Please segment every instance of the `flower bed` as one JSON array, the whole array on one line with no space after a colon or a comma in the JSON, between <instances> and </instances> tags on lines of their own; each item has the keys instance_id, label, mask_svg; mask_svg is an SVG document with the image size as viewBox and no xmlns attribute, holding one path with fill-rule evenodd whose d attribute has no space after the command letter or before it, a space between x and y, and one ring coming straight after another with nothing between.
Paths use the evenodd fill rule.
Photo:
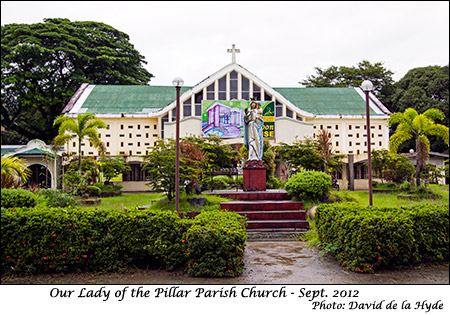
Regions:
<instances>
[{"instance_id":1,"label":"flower bed","mask_svg":"<svg viewBox=\"0 0 450 315\"><path fill-rule=\"evenodd\" d=\"M241 249L245 247L245 230L240 227L246 219L240 216L230 216L224 212L209 214L230 228L225 232L223 226L212 226L200 216L194 219L180 219L174 212L151 210L119 211L98 211L90 209L65 209L59 208L43 209L13 208L7 209L1 208L2 253L1 260L1 273L28 274L58 272L77 272L88 271L101 272L129 270L133 268L161 268L172 270L177 267L185 267L189 270L188 266L207 257L211 259L215 253L210 251L210 247L201 247L209 242L196 237L195 231L204 228L209 229L208 233L226 236L230 233L240 234L242 238L223 237L214 239L214 245L220 258L230 265L234 275L238 275L243 265L236 260L236 251L227 250L236 245ZM218 265L211 268L214 276L232 276L219 272L224 268ZM194 275L201 275L201 272L189 272ZM190 246L193 254L188 256ZM188 236L189 243L184 242Z\"/></svg>"},{"instance_id":2,"label":"flower bed","mask_svg":"<svg viewBox=\"0 0 450 315\"><path fill-rule=\"evenodd\" d=\"M433 206L435 205L395 208L387 208L365 207L348 204L330 204L319 206L316 211L316 224L321 248L335 257L340 264L347 269L358 272L367 272L372 273L377 269L390 268L426 262L443 262L449 260L449 206Z\"/></svg>"}]
</instances>

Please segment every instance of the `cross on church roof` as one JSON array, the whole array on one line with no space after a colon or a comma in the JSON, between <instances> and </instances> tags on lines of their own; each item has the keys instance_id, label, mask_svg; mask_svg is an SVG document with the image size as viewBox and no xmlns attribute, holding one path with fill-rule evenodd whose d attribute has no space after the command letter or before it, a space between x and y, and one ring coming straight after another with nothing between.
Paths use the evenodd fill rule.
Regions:
<instances>
[{"instance_id":1,"label":"cross on church roof","mask_svg":"<svg viewBox=\"0 0 450 315\"><path fill-rule=\"evenodd\" d=\"M227 49L228 54L229 53L232 53L232 63L236 63L236 55L234 54L239 53L240 53L240 49L236 49L235 46L235 44L232 44L232 48L231 49Z\"/></svg>"}]
</instances>

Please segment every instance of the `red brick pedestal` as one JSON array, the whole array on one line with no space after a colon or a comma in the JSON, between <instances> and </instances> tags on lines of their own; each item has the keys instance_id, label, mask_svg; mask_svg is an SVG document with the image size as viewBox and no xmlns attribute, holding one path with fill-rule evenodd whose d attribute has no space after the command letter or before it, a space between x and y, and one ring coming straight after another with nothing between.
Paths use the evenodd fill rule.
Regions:
<instances>
[{"instance_id":1,"label":"red brick pedestal","mask_svg":"<svg viewBox=\"0 0 450 315\"><path fill-rule=\"evenodd\" d=\"M244 191L266 191L266 167L264 166L262 161L247 161L243 169L243 187Z\"/></svg>"}]
</instances>

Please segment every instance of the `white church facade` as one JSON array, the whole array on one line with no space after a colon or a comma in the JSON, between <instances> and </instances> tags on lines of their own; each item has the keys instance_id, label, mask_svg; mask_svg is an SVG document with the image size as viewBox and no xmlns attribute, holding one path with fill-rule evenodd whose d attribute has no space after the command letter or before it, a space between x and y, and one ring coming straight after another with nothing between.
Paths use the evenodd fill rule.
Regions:
<instances>
[{"instance_id":1,"label":"white church facade","mask_svg":"<svg viewBox=\"0 0 450 315\"><path fill-rule=\"evenodd\" d=\"M340 179L342 185L346 186L350 175L356 179L352 183L352 189L367 189L366 170L363 163L367 158L365 93L358 87L352 88L310 88L274 87L270 86L257 76L237 63L233 52L232 62L193 86L182 87L180 95L180 138L190 135L202 136L202 101L243 101L253 99L260 101L272 101L274 105L274 114L273 132L269 140L273 146L279 143L290 143L310 137L314 137L319 130L324 129L331 133L334 153L350 156L351 172L348 167L349 158L344 159L344 170ZM107 124L108 128L99 130L100 137L106 147L106 155L113 157L124 157L132 168L131 172L123 178L124 191L149 190L145 184L145 175L140 166L144 156L158 139L175 138L176 102L176 92L174 86L114 86L82 84L63 111L64 115L75 117L80 113L92 112ZM370 92L371 149L388 149L389 131L387 121L391 112ZM97 157L99 152L86 141L82 145L82 156ZM66 145L65 152L75 156L79 150L75 141ZM226 138L223 143L243 143L243 138ZM230 117L239 117L237 110L225 109L230 112ZM207 115L215 115L212 110Z\"/></svg>"}]
</instances>

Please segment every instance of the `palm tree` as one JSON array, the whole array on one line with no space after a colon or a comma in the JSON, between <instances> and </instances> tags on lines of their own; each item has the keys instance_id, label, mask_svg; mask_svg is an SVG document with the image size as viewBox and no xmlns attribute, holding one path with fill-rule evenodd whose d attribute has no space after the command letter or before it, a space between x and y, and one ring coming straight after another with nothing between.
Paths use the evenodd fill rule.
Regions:
<instances>
[{"instance_id":1,"label":"palm tree","mask_svg":"<svg viewBox=\"0 0 450 315\"><path fill-rule=\"evenodd\" d=\"M80 173L81 171L81 144L85 137L91 142L94 147L98 148L102 148L102 143L99 137L97 129L100 128L105 128L108 126L101 120L96 118L94 113L86 113L84 114L78 114L76 119L66 116L59 116L54 120L54 125L60 125L57 135L54 140L55 144L59 145L63 145L75 138L78 140L78 167Z\"/></svg>"},{"instance_id":2,"label":"palm tree","mask_svg":"<svg viewBox=\"0 0 450 315\"><path fill-rule=\"evenodd\" d=\"M333 148L331 134L325 130L321 129L316 138L316 142L318 151L324 164L324 171L327 175L329 173L329 169L341 170L341 159L345 156L335 154Z\"/></svg>"},{"instance_id":3,"label":"palm tree","mask_svg":"<svg viewBox=\"0 0 450 315\"><path fill-rule=\"evenodd\" d=\"M25 183L31 174L31 170L27 168L25 160L15 157L5 157L1 156L1 188L12 188L16 187L21 183Z\"/></svg>"},{"instance_id":4,"label":"palm tree","mask_svg":"<svg viewBox=\"0 0 450 315\"><path fill-rule=\"evenodd\" d=\"M418 114L417 111L412 108L408 108L402 113L395 113L389 118L388 123L390 126L398 124L395 133L390 137L389 144L389 152L391 156L396 156L399 145L404 142L411 139L415 139L416 145L416 185L420 185L420 173L423 169L424 163L428 160L429 156L430 144L428 136L438 136L444 139L447 145L449 145L449 128L443 125L435 123L435 120L441 120L445 118L444 114L440 110L433 108L429 109L422 114Z\"/></svg>"}]
</instances>

